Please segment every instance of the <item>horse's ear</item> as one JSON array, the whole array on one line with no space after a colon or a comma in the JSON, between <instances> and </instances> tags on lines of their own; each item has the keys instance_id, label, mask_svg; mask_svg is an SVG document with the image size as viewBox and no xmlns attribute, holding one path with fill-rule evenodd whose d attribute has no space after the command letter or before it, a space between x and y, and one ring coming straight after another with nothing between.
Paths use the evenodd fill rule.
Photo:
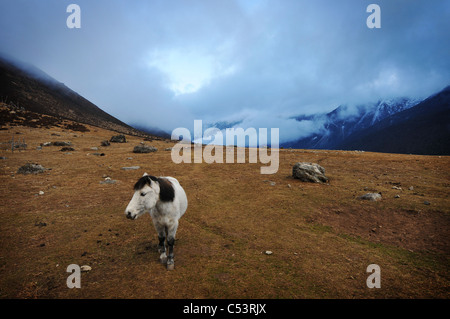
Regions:
<instances>
[{"instance_id":1,"label":"horse's ear","mask_svg":"<svg viewBox=\"0 0 450 319\"><path fill-rule=\"evenodd\" d=\"M148 174L146 172L142 175L144 176L147 176Z\"/></svg>"}]
</instances>

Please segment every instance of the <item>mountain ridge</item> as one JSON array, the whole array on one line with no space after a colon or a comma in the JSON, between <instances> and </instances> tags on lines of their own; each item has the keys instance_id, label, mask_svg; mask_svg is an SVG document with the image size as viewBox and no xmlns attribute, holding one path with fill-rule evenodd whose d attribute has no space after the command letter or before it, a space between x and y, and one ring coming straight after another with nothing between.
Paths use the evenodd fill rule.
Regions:
<instances>
[{"instance_id":1,"label":"mountain ridge","mask_svg":"<svg viewBox=\"0 0 450 319\"><path fill-rule=\"evenodd\" d=\"M32 112L49 115L116 131L121 133L133 135L140 135L144 136L149 134L140 131L123 122L109 114L88 100L38 68L30 64L16 61L4 56L0 56L0 97L3 102L12 103L16 106Z\"/></svg>"}]
</instances>

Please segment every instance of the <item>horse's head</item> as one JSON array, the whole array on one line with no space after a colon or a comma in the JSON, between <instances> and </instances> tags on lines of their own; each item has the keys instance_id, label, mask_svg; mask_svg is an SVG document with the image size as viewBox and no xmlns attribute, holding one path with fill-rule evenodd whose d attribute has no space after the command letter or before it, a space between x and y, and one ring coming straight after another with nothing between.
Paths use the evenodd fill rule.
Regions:
<instances>
[{"instance_id":1,"label":"horse's head","mask_svg":"<svg viewBox=\"0 0 450 319\"><path fill-rule=\"evenodd\" d=\"M125 211L126 217L130 219L135 219L146 212L148 212L153 208L154 208L158 201L167 202L173 201L175 196L175 191L172 184L168 179L151 176L145 173L137 182L134 186L134 194Z\"/></svg>"},{"instance_id":2,"label":"horse's head","mask_svg":"<svg viewBox=\"0 0 450 319\"><path fill-rule=\"evenodd\" d=\"M137 182L134 187L134 194L125 211L126 217L133 220L137 218L141 215L151 210L155 206L157 202L160 197L160 188L158 178L148 175L145 173Z\"/></svg>"}]
</instances>

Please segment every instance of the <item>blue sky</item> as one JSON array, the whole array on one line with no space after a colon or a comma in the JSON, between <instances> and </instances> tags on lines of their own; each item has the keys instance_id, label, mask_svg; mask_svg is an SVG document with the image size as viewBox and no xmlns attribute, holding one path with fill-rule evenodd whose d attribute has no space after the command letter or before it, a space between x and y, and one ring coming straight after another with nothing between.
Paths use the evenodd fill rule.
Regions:
<instances>
[{"instance_id":1,"label":"blue sky","mask_svg":"<svg viewBox=\"0 0 450 319\"><path fill-rule=\"evenodd\" d=\"M242 127L279 127L281 142L304 136L317 128L312 123L292 121L291 116L330 111L341 104L359 104L397 96L425 97L450 84L449 1L401 0L342 0L338 1L312 0L178 0L168 1L44 0L40 1L2 0L0 4L0 51L21 60L35 65L114 116L128 123L160 128L170 132L177 127L192 128L194 119L201 119L205 124L220 121L241 121ZM67 7L72 2L81 7L81 29L70 29L66 27ZM368 29L366 8L371 2L381 6L381 29Z\"/></svg>"}]
</instances>

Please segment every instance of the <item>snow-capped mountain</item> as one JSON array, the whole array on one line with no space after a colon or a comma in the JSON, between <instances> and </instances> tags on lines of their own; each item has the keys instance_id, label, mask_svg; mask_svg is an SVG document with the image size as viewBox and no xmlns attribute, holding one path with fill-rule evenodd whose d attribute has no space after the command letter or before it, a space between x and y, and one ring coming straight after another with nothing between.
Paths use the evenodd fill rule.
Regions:
<instances>
[{"instance_id":1,"label":"snow-capped mountain","mask_svg":"<svg viewBox=\"0 0 450 319\"><path fill-rule=\"evenodd\" d=\"M284 147L322 149L334 149L345 141L350 136L360 131L368 128L383 120L388 117L408 109L418 104L422 100L404 98L398 98L376 101L378 102L355 106L341 105L329 113L309 116L300 116L295 119L299 121L307 120L319 123L323 126L318 130L319 132L308 137L300 139L296 141L283 144Z\"/></svg>"}]
</instances>

